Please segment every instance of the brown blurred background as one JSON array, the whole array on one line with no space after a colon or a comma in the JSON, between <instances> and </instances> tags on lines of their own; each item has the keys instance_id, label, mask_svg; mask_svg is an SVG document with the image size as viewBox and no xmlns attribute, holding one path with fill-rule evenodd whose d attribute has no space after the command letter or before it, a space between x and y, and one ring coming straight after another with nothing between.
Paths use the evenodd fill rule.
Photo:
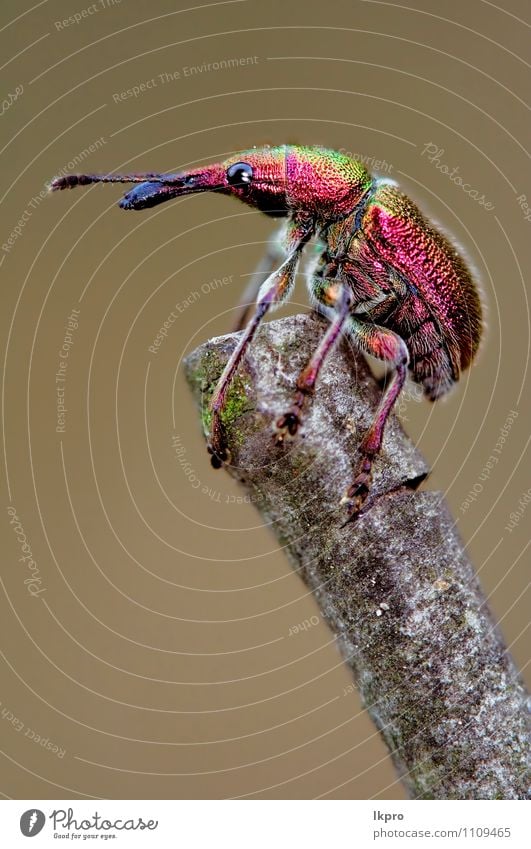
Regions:
<instances>
[{"instance_id":1,"label":"brown blurred background","mask_svg":"<svg viewBox=\"0 0 531 849\"><path fill-rule=\"evenodd\" d=\"M230 330L238 298L275 224L226 197L198 196L137 215L118 210L119 186L45 196L45 182L60 171L174 170L213 161L255 144L293 142L326 145L379 161L379 172L398 181L463 246L482 280L488 327L479 359L448 400L433 406L407 393L401 407L404 425L434 467L429 486L444 490L515 660L524 673L528 658L525 549L531 512L525 497L531 483L523 452L527 444L529 319L527 292L531 193L525 147L530 127L525 99L529 89L529 5L523 0L452 2L300 2L244 0L206 4L106 0L2 4L1 264L5 450L2 590L1 789L7 798L218 798L402 798L403 793L381 743L357 698L328 628L322 622L292 637L289 629L317 613L315 602L289 566L275 539L226 474L210 469L195 407L183 379L182 357L202 341ZM148 350L172 309L180 313L156 355ZM303 280L288 311L308 309ZM468 194L447 174L455 168L472 193ZM66 409L58 427L58 399Z\"/></svg>"}]
</instances>

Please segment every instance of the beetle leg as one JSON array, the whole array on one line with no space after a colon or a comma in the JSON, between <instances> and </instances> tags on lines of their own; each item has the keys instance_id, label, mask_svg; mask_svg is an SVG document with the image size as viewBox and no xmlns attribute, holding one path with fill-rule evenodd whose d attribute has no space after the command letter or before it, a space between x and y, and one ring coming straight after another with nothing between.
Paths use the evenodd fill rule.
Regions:
<instances>
[{"instance_id":1,"label":"beetle leg","mask_svg":"<svg viewBox=\"0 0 531 849\"><path fill-rule=\"evenodd\" d=\"M228 361L215 389L210 402L210 410L212 414L210 439L208 448L214 468L220 468L223 463L231 461L226 444L226 435L222 420L222 415L230 385L238 366L264 317L269 309L279 304L288 297L294 283L296 270L302 248L313 233L313 222L307 218L299 222L292 222L289 231L288 254L278 269L271 274L263 283L258 294L255 313L242 335L238 344Z\"/></svg>"},{"instance_id":2,"label":"beetle leg","mask_svg":"<svg viewBox=\"0 0 531 849\"><path fill-rule=\"evenodd\" d=\"M287 433L292 436L296 433L301 422L300 417L305 399L314 392L316 382L320 371L328 354L341 334L348 318L352 302L351 295L348 287L339 283L331 283L326 292L328 304L333 304L335 311L333 318L325 334L307 366L301 372L297 381L297 391L291 408L277 420L276 425L277 432L275 438L278 443L283 441Z\"/></svg>"},{"instance_id":3,"label":"beetle leg","mask_svg":"<svg viewBox=\"0 0 531 849\"><path fill-rule=\"evenodd\" d=\"M285 257L284 242L286 235L286 226L284 222L281 227L273 236L270 240L266 251L260 262L251 276L250 280L243 293L240 303L240 308L233 328L233 332L242 331L248 319L252 307L255 303L260 289L265 280L282 261Z\"/></svg>"},{"instance_id":4,"label":"beetle leg","mask_svg":"<svg viewBox=\"0 0 531 849\"><path fill-rule=\"evenodd\" d=\"M343 502L348 504L348 522L357 516L368 494L372 478L372 466L374 458L380 450L386 421L405 382L409 357L408 350L402 338L392 331L383 327L366 323L353 316L349 327L353 341L361 351L378 358L394 366L394 374L382 397L374 418L359 446L360 459L354 481L347 491Z\"/></svg>"}]
</instances>

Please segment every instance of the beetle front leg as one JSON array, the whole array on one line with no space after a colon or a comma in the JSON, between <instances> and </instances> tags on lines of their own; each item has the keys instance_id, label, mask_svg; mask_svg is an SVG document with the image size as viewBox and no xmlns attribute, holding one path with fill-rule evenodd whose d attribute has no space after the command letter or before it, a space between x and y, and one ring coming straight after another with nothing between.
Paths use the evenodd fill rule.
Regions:
<instances>
[{"instance_id":1,"label":"beetle front leg","mask_svg":"<svg viewBox=\"0 0 531 849\"><path fill-rule=\"evenodd\" d=\"M279 304L287 298L293 287L296 271L302 248L311 236L313 229L311 220L290 224L288 248L288 255L280 267L265 280L260 289L255 313L248 325L225 367L210 401L210 408L212 415L210 440L207 447L211 457L211 462L214 468L219 468L230 459L226 443L226 435L222 420L222 415L230 385L238 366L264 317L270 308Z\"/></svg>"},{"instance_id":2,"label":"beetle front leg","mask_svg":"<svg viewBox=\"0 0 531 849\"><path fill-rule=\"evenodd\" d=\"M329 305L333 305L335 310L333 318L324 336L307 366L301 372L297 381L297 391L290 409L276 421L277 432L275 438L278 443L282 442L287 434L291 436L295 435L301 423L301 414L306 398L314 392L318 376L327 356L342 332L349 315L352 301L350 292L347 286L339 283L332 283L326 291L326 299Z\"/></svg>"},{"instance_id":3,"label":"beetle front leg","mask_svg":"<svg viewBox=\"0 0 531 849\"><path fill-rule=\"evenodd\" d=\"M268 244L267 250L253 273L249 282L245 289L240 302L239 309L233 328L233 333L243 330L253 305L256 301L260 289L267 278L285 257L285 250L284 246L287 230L284 222L279 230L273 235Z\"/></svg>"},{"instance_id":4,"label":"beetle front leg","mask_svg":"<svg viewBox=\"0 0 531 849\"><path fill-rule=\"evenodd\" d=\"M372 423L363 438L359 446L360 459L355 477L343 500L348 506L348 523L358 515L368 495L372 479L372 470L373 460L380 450L386 421L405 382L409 357L406 345L402 338L392 331L377 325L370 325L353 316L350 326L353 341L360 350L394 366L393 378L383 395Z\"/></svg>"}]
</instances>

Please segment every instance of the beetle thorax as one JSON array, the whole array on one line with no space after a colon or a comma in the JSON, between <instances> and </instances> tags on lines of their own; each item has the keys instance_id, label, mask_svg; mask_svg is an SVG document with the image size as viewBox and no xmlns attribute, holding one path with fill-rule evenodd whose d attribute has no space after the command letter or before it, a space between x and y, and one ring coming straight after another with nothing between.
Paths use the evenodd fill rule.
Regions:
<instances>
[{"instance_id":1,"label":"beetle thorax","mask_svg":"<svg viewBox=\"0 0 531 849\"><path fill-rule=\"evenodd\" d=\"M323 220L333 220L344 217L355 208L372 183L371 175L360 162L335 151L314 147L288 146L286 150L286 185L288 205L293 209L300 209L315 215Z\"/></svg>"}]
</instances>

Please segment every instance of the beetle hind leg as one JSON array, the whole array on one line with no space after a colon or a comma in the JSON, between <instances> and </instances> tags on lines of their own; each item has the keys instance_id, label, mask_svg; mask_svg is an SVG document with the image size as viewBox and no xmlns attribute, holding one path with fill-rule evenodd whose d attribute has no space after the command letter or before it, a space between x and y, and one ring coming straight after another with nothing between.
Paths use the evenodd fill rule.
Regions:
<instances>
[{"instance_id":1,"label":"beetle hind leg","mask_svg":"<svg viewBox=\"0 0 531 849\"><path fill-rule=\"evenodd\" d=\"M372 481L372 468L374 459L380 451L386 421L405 382L409 357L408 350L402 338L392 331L380 326L366 323L353 316L349 328L354 342L361 351L388 362L395 367L393 376L382 397L373 420L359 446L359 460L354 479L342 500L347 506L348 517L345 525L359 515L369 493Z\"/></svg>"}]
</instances>

